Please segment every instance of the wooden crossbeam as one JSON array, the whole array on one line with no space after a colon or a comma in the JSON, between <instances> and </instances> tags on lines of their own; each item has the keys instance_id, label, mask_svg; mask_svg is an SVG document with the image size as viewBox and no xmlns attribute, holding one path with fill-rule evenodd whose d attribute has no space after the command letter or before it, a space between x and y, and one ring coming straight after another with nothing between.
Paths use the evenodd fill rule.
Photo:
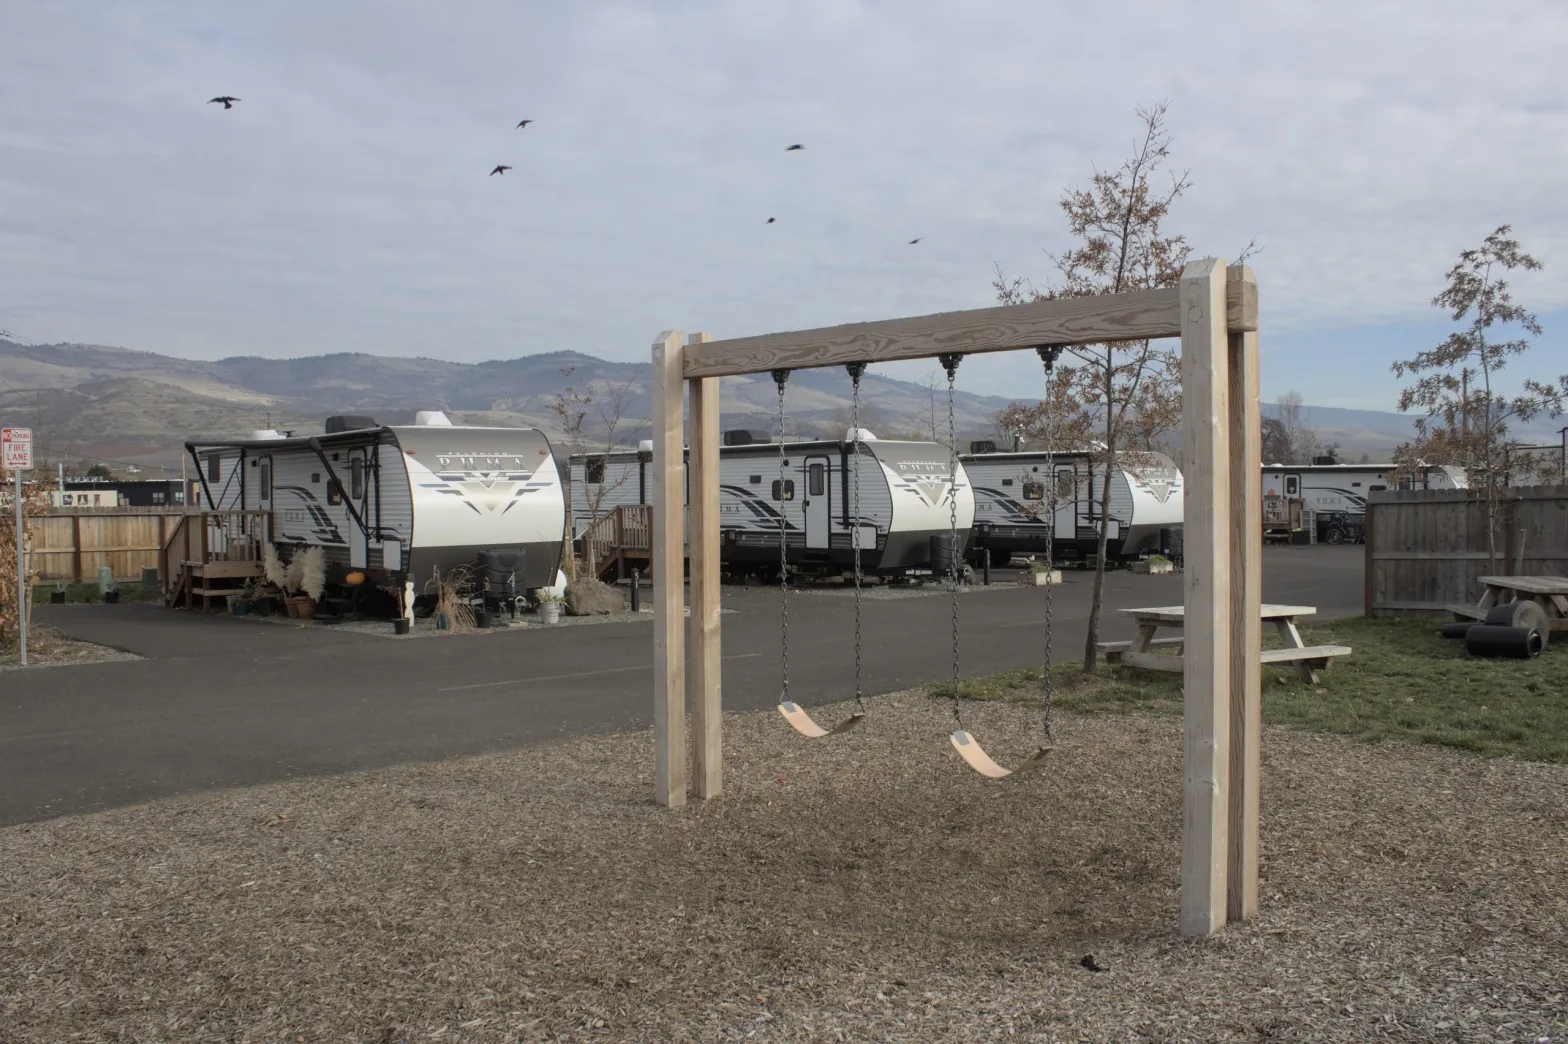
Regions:
<instances>
[{"instance_id":1,"label":"wooden crossbeam","mask_svg":"<svg viewBox=\"0 0 1568 1044\"><path fill-rule=\"evenodd\" d=\"M1179 337L1182 331L1179 287L1079 298L1071 298L732 339L685 346L682 372L687 379L766 372L776 368L801 369L831 366L857 361L880 362L924 358L951 352L967 354L1012 350L1048 344L1065 345ZM1226 289L1226 325L1231 332L1256 331L1258 323L1256 283L1231 282Z\"/></svg>"}]
</instances>

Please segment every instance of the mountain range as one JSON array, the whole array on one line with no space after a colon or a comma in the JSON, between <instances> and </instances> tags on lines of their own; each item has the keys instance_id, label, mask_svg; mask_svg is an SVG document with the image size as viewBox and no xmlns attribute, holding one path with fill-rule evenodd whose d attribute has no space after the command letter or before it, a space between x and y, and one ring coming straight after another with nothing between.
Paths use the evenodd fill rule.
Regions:
<instances>
[{"instance_id":1,"label":"mountain range","mask_svg":"<svg viewBox=\"0 0 1568 1044\"><path fill-rule=\"evenodd\" d=\"M75 344L32 345L0 338L0 423L33 428L41 455L177 468L184 440L242 437L259 428L314 432L332 413L370 414L383 423L408 423L417 409L443 409L458 423L536 426L558 436L563 420L552 407L565 400L586 411L585 431L602 434L601 412L621 406L617 440L627 444L646 436L649 401L648 365L607 361L576 352L552 352L478 363L338 353L289 359L245 357L198 361L115 347ZM862 381L862 425L883 436L930 437L946 427L943 389L868 373ZM1405 414L1306 406L1303 420L1317 431L1320 445L1338 445L1343 459L1384 458L1411 433L1411 418ZM850 402L848 377L836 369L796 371L788 382L788 432L837 436L848 424ZM767 375L723 379L724 427L776 430L777 388ZM994 416L1011 400L959 391L954 410L961 440L995 437ZM1539 441L1557 438L1542 426Z\"/></svg>"}]
</instances>

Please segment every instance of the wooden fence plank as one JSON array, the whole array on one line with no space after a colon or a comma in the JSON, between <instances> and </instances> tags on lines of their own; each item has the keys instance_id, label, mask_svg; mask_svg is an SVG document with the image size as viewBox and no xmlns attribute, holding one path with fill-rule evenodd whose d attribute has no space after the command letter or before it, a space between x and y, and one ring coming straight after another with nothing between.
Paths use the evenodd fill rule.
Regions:
<instances>
[{"instance_id":1,"label":"wooden fence plank","mask_svg":"<svg viewBox=\"0 0 1568 1044\"><path fill-rule=\"evenodd\" d=\"M1504 502L1507 521L1499 536L1497 560L1488 549L1486 509L1483 496L1474 490L1442 490L1380 491L1369 496L1367 512L1368 552L1368 613L1426 611L1441 613L1445 605L1471 603L1479 596L1478 577L1489 574L1568 575L1568 486L1508 489Z\"/></svg>"}]
</instances>

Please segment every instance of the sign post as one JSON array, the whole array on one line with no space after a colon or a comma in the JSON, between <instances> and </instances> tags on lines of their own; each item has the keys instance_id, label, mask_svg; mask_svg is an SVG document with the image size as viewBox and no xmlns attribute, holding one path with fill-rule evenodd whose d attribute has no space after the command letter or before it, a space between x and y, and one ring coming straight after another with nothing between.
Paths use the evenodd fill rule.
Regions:
<instances>
[{"instance_id":1,"label":"sign post","mask_svg":"<svg viewBox=\"0 0 1568 1044\"><path fill-rule=\"evenodd\" d=\"M24 571L25 539L22 481L23 472L34 468L32 430L30 428L0 428L0 465L14 473L14 501L16 540L16 585L17 589L19 661L21 666L27 666L27 639L28 623L27 588Z\"/></svg>"}]
</instances>

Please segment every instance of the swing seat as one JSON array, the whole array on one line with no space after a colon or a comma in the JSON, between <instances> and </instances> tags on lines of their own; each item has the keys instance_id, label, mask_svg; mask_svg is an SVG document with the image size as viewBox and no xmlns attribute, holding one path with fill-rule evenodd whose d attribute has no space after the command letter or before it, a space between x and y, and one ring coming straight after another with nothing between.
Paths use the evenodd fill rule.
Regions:
<instances>
[{"instance_id":1,"label":"swing seat","mask_svg":"<svg viewBox=\"0 0 1568 1044\"><path fill-rule=\"evenodd\" d=\"M785 701L778 704L778 710L795 731L808 738L821 738L842 733L859 724L865 717L865 713L857 712L830 729L825 729L816 723L805 711L792 701Z\"/></svg>"},{"instance_id":2,"label":"swing seat","mask_svg":"<svg viewBox=\"0 0 1568 1044\"><path fill-rule=\"evenodd\" d=\"M1046 747L1039 748L1015 769L1006 769L995 762L965 730L954 730L950 737L951 743L968 765L981 775L991 779L999 779L1028 773L1045 765L1052 748Z\"/></svg>"}]
</instances>

